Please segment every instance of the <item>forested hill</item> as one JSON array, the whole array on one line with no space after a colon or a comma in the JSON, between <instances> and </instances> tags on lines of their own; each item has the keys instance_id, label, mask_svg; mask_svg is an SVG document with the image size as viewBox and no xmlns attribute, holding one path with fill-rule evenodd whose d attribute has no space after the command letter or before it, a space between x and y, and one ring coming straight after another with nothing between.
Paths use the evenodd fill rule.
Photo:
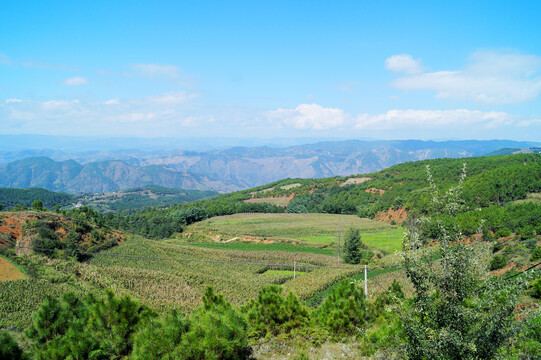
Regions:
<instances>
[{"instance_id":1,"label":"forested hill","mask_svg":"<svg viewBox=\"0 0 541 360\"><path fill-rule=\"evenodd\" d=\"M218 193L210 191L175 189L152 185L147 186L106 193L94 193L78 194L74 195L65 193L54 192L39 188L27 188L23 189L7 188L0 188L0 205L4 210L29 208L35 200L40 200L44 208L52 210L58 206L63 210L68 210L77 206L86 205L94 209L102 212L121 211L131 212L149 206L162 207L194 201L204 198L217 195Z\"/></svg>"},{"instance_id":2,"label":"forested hill","mask_svg":"<svg viewBox=\"0 0 541 360\"><path fill-rule=\"evenodd\" d=\"M247 190L217 196L211 199L175 206L165 210L151 210L128 217L118 216L110 221L116 222L115 226L141 233L151 237L166 237L177 231L181 231L184 225L209 217L244 212L302 212L344 214L356 214L362 217L373 217L390 209L400 210L406 213L410 212L425 213L430 207L430 188L427 178L427 164L430 168L433 180L443 192L460 181L464 163L467 176L463 184L463 190L467 208L478 209L502 208L518 200L527 198L528 194L541 192L541 154L519 154L495 157L484 157L464 159L444 159L430 160L400 164L378 172L346 177L336 177L321 179L287 179ZM541 216L537 210L526 210L534 216ZM494 219L494 227L498 222Z\"/></svg>"}]
</instances>

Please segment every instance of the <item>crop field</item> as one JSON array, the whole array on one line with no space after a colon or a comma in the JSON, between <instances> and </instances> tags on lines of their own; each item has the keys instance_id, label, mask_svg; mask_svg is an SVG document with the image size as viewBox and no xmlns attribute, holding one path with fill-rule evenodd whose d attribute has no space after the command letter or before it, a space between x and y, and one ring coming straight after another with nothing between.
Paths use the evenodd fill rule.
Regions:
<instances>
[{"instance_id":1,"label":"crop field","mask_svg":"<svg viewBox=\"0 0 541 360\"><path fill-rule=\"evenodd\" d=\"M394 229L391 225L351 215L317 214L261 214L249 213L215 217L189 226L186 232L200 231L235 236L239 235L278 239L302 240L315 243L328 243L337 241L340 233L344 233L351 226L361 229L361 234L384 233Z\"/></svg>"},{"instance_id":2,"label":"crop field","mask_svg":"<svg viewBox=\"0 0 541 360\"><path fill-rule=\"evenodd\" d=\"M7 259L1 256L0 257L0 281L7 281L25 279L26 277L24 273L22 272L13 264Z\"/></svg>"},{"instance_id":3,"label":"crop field","mask_svg":"<svg viewBox=\"0 0 541 360\"><path fill-rule=\"evenodd\" d=\"M281 284L286 292L291 291L305 301L317 296L323 299L328 288L342 279L363 276L363 266L349 266L345 268L307 268L302 265L336 266L336 256L318 252L326 249L290 244L232 243L224 244L228 249L213 248L213 244L183 244L176 240L156 241L130 236L126 241L115 247L102 252L84 263L48 258L34 254L29 258L40 270L32 279L3 282L0 290L0 326L14 326L24 328L29 324L32 314L48 295L58 296L67 291L73 291L79 294L96 293L102 289L112 289L118 294L128 294L160 312L175 308L188 312L201 304L201 296L210 284L235 306L241 306L256 297L260 289L271 284ZM291 247L311 249L316 252L293 252ZM293 279L293 261L297 263L297 277ZM257 251L266 245L273 249L268 251Z\"/></svg>"},{"instance_id":4,"label":"crop field","mask_svg":"<svg viewBox=\"0 0 541 360\"><path fill-rule=\"evenodd\" d=\"M325 248L310 246L297 245L289 243L278 243L280 242L265 244L267 243L245 242L231 242L227 243L213 242L182 242L174 240L170 240L167 242L175 243L181 245L221 250L259 251L291 252L296 253L309 253L323 255L336 256L336 248Z\"/></svg>"}]
</instances>

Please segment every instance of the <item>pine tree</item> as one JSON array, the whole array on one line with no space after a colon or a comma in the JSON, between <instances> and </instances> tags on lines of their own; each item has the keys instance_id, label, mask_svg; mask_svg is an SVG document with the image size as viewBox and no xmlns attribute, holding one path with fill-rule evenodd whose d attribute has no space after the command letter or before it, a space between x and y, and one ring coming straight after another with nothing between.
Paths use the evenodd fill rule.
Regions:
<instances>
[{"instance_id":1,"label":"pine tree","mask_svg":"<svg viewBox=\"0 0 541 360\"><path fill-rule=\"evenodd\" d=\"M0 331L0 360L22 360L27 358L15 340L11 336L7 331Z\"/></svg>"},{"instance_id":2,"label":"pine tree","mask_svg":"<svg viewBox=\"0 0 541 360\"><path fill-rule=\"evenodd\" d=\"M344 262L351 264L358 264L362 257L362 249L363 245L360 234L360 230L352 227L347 232L345 237L344 254Z\"/></svg>"}]
</instances>

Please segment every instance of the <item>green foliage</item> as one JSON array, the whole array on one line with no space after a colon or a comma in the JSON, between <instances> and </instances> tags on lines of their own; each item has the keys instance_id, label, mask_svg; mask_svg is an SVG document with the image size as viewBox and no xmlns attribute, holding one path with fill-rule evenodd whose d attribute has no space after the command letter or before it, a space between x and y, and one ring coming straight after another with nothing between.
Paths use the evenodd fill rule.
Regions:
<instances>
[{"instance_id":1,"label":"green foliage","mask_svg":"<svg viewBox=\"0 0 541 360\"><path fill-rule=\"evenodd\" d=\"M82 301L72 293L65 293L62 303L54 298L48 298L38 310L34 316L33 324L26 333L32 344L32 351L39 358L83 358L104 359L117 358L129 355L133 347L133 339L139 323L144 316L148 316L148 310L126 296L117 299L111 291L106 291L106 298L97 298L90 295Z\"/></svg>"},{"instance_id":2,"label":"green foliage","mask_svg":"<svg viewBox=\"0 0 541 360\"><path fill-rule=\"evenodd\" d=\"M537 246L533 252L532 253L531 257L531 261L536 261L540 259L541 259L541 246Z\"/></svg>"},{"instance_id":3,"label":"green foliage","mask_svg":"<svg viewBox=\"0 0 541 360\"><path fill-rule=\"evenodd\" d=\"M495 255L491 260L489 267L491 271L500 269L504 267L508 264L509 260L507 256L503 255Z\"/></svg>"},{"instance_id":4,"label":"green foliage","mask_svg":"<svg viewBox=\"0 0 541 360\"><path fill-rule=\"evenodd\" d=\"M119 240L119 236L105 228L94 225L88 222L95 220L88 214L94 212L90 209L86 208L72 214L72 223L58 215L46 213L42 215L36 220L27 221L25 225L25 236L32 237L32 246L36 252L43 254L49 257L72 257L82 261L89 257L83 253L92 252L97 252L117 245ZM67 230L68 232L66 236L60 237L59 229L63 229L62 233Z\"/></svg>"},{"instance_id":5,"label":"green foliage","mask_svg":"<svg viewBox=\"0 0 541 360\"><path fill-rule=\"evenodd\" d=\"M231 305L225 301L221 295L216 295L210 286L203 297L204 305L192 312L190 318L192 325L190 331L186 333L185 340L182 345L177 347L174 358L191 359L221 359L225 360L244 359L250 359L252 351L248 344L248 339L247 335L248 329L246 320L232 309Z\"/></svg>"},{"instance_id":6,"label":"green foliage","mask_svg":"<svg viewBox=\"0 0 541 360\"><path fill-rule=\"evenodd\" d=\"M43 211L43 202L40 200L36 200L34 201L33 201L31 206L32 208L33 209L37 211Z\"/></svg>"},{"instance_id":7,"label":"green foliage","mask_svg":"<svg viewBox=\"0 0 541 360\"><path fill-rule=\"evenodd\" d=\"M182 343L186 336L186 334L190 329L191 324L189 320L183 316L176 310L172 310L163 321L150 316L143 317L139 329L134 338L134 346L131 359L146 359L150 360L166 358L170 358L178 346Z\"/></svg>"},{"instance_id":8,"label":"green foliage","mask_svg":"<svg viewBox=\"0 0 541 360\"><path fill-rule=\"evenodd\" d=\"M317 319L320 324L327 329L334 335L354 335L358 328L362 327L366 321L366 309L368 305L362 288L357 283L347 280L343 280L329 295L317 311Z\"/></svg>"},{"instance_id":9,"label":"green foliage","mask_svg":"<svg viewBox=\"0 0 541 360\"><path fill-rule=\"evenodd\" d=\"M362 249L363 245L361 241L360 230L356 228L350 228L347 232L345 236L344 255L344 262L351 264L358 264L362 258Z\"/></svg>"},{"instance_id":10,"label":"green foliage","mask_svg":"<svg viewBox=\"0 0 541 360\"><path fill-rule=\"evenodd\" d=\"M142 325L135 338L135 344L133 354L131 358L136 359L222 359L247 359L251 357L251 350L247 342L247 325L245 319L235 313L230 304L225 301L222 295L216 295L210 286L202 297L204 305L193 311L188 320L173 310L163 321L148 317L143 320Z\"/></svg>"},{"instance_id":11,"label":"green foliage","mask_svg":"<svg viewBox=\"0 0 541 360\"><path fill-rule=\"evenodd\" d=\"M0 360L20 360L27 359L27 357L23 351L16 342L7 331L0 330Z\"/></svg>"},{"instance_id":12,"label":"green foliage","mask_svg":"<svg viewBox=\"0 0 541 360\"><path fill-rule=\"evenodd\" d=\"M454 219L466 209L462 200L462 187L466 169L457 185L443 194L439 194L429 170L428 174L429 182L432 189L433 209L430 214L436 221L440 230L438 239L440 243L439 252L441 259L437 266L427 258L430 249L424 249L420 243L418 229L414 226L410 226L404 241L404 256L407 275L414 287L416 295L411 306L402 317L407 344L406 351L408 357L418 359L444 358L449 359L463 359L494 358L515 334L517 327L513 316L526 282L519 278L514 282L507 282L501 278L495 277L486 279L486 269L481 259L485 256L482 244L464 244L460 228L454 220L448 223L436 220L442 215L446 215Z\"/></svg>"},{"instance_id":13,"label":"green foliage","mask_svg":"<svg viewBox=\"0 0 541 360\"><path fill-rule=\"evenodd\" d=\"M522 228L518 229L518 233L520 234L520 239L523 240L533 239L535 235L534 229L533 225L530 224Z\"/></svg>"},{"instance_id":14,"label":"green foliage","mask_svg":"<svg viewBox=\"0 0 541 360\"><path fill-rule=\"evenodd\" d=\"M541 299L541 278L537 279L532 283L531 293L531 296L536 298Z\"/></svg>"},{"instance_id":15,"label":"green foliage","mask_svg":"<svg viewBox=\"0 0 541 360\"><path fill-rule=\"evenodd\" d=\"M283 290L280 286L272 285L261 289L256 300L252 299L244 309L249 323L251 327L253 337L264 337L268 335L289 334L293 331L309 325L309 315L308 311L294 294L290 293L286 296L283 295Z\"/></svg>"},{"instance_id":16,"label":"green foliage","mask_svg":"<svg viewBox=\"0 0 541 360\"><path fill-rule=\"evenodd\" d=\"M69 194L50 191L39 188L28 188L24 189L6 188L0 188L0 203L4 204L5 208L13 208L14 206L25 207L30 207L35 200L38 199L42 202L42 208L52 208L58 204L62 206L69 205L75 200L74 196Z\"/></svg>"}]
</instances>

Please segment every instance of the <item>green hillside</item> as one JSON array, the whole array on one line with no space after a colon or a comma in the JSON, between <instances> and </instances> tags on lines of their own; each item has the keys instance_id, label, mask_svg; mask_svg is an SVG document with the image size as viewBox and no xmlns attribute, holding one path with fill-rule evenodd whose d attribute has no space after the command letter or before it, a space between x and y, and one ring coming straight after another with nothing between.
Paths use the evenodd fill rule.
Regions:
<instances>
[{"instance_id":1,"label":"green hillside","mask_svg":"<svg viewBox=\"0 0 541 360\"><path fill-rule=\"evenodd\" d=\"M65 193L54 192L40 188L27 188L23 189L7 188L0 188L0 204L3 205L4 210L10 209L17 205L28 207L36 200L42 200L44 208L52 209L57 205L64 206L71 205L75 200L75 196Z\"/></svg>"},{"instance_id":2,"label":"green hillside","mask_svg":"<svg viewBox=\"0 0 541 360\"><path fill-rule=\"evenodd\" d=\"M182 232L185 225L211 217L241 213L319 213L353 215L372 219L383 211L403 209L407 212L426 213L431 207L431 203L426 166L430 167L433 180L444 191L460 180L464 162L467 175L462 188L467 207L473 210L509 205L510 213L520 211L511 204L517 200L526 199L529 193L541 192L541 154L520 154L497 157L484 157L465 159L442 159L405 163L374 173L355 176L320 179L288 179L251 189L217 196L210 199L170 207L166 210L150 209L128 217L117 215L108 219L111 225L143 235L158 238L166 238L177 232ZM286 208L263 202L252 202L249 200L293 196ZM524 225L515 223L508 225L514 230Z\"/></svg>"}]
</instances>

